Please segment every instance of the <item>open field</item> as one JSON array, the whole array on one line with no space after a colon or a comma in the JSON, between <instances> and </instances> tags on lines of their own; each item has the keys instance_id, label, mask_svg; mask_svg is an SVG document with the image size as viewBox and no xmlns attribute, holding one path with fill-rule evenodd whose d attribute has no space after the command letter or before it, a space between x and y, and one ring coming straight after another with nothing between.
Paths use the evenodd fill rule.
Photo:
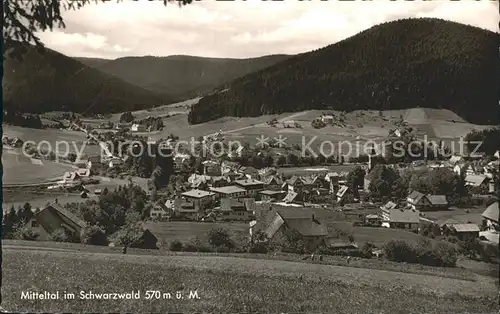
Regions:
<instances>
[{"instance_id":1,"label":"open field","mask_svg":"<svg viewBox=\"0 0 500 314\"><path fill-rule=\"evenodd\" d=\"M236 237L243 236L248 236L248 223L227 223L195 222L169 221L171 222L151 222L147 224L147 227L156 235L159 240L159 244L165 249L168 249L168 246L172 241L177 240L186 243L197 237L202 241L207 239L207 235L210 230L216 228L222 228L228 230L232 236Z\"/></svg>"},{"instance_id":2,"label":"open field","mask_svg":"<svg viewBox=\"0 0 500 314\"><path fill-rule=\"evenodd\" d=\"M46 160L34 160L21 154L20 150L13 150L3 149L2 155L3 175L3 185L5 186L17 184L34 184L41 183L56 179L62 176L65 172L74 170L73 165L62 163L58 163Z\"/></svg>"},{"instance_id":3,"label":"open field","mask_svg":"<svg viewBox=\"0 0 500 314\"><path fill-rule=\"evenodd\" d=\"M3 305L7 310L39 312L105 311L122 312L214 311L237 312L325 312L348 313L382 312L393 313L423 312L428 313L494 313L498 311L496 300L496 287L491 279L477 276L478 282L471 281L378 270L285 261L215 256L158 256L57 251L14 250L4 249L3 262ZM91 291L98 293L141 291L141 300L79 300L79 291ZM75 300L20 300L21 291L65 291L77 294ZM169 300L144 300L145 290L157 290L170 293L174 297ZM188 299L190 289L197 292L200 299ZM182 291L185 299L175 300L175 291Z\"/></svg>"}]
</instances>

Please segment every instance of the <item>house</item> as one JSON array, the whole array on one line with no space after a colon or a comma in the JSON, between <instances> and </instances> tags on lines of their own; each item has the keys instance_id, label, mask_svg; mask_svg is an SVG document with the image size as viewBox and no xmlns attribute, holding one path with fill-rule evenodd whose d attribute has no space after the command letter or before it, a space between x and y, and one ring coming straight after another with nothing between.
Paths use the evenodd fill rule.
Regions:
<instances>
[{"instance_id":1,"label":"house","mask_svg":"<svg viewBox=\"0 0 500 314\"><path fill-rule=\"evenodd\" d=\"M427 199L428 199L432 208L437 210L440 209L440 210L444 210L448 209L449 204L445 195L427 195Z\"/></svg>"},{"instance_id":2,"label":"house","mask_svg":"<svg viewBox=\"0 0 500 314\"><path fill-rule=\"evenodd\" d=\"M10 145L13 147L19 148L23 146L23 141L17 137L16 137L11 140Z\"/></svg>"},{"instance_id":3,"label":"house","mask_svg":"<svg viewBox=\"0 0 500 314\"><path fill-rule=\"evenodd\" d=\"M341 203L345 195L348 190L348 186L344 185L340 187L340 188L336 194L337 198L337 202L340 203Z\"/></svg>"},{"instance_id":4,"label":"house","mask_svg":"<svg viewBox=\"0 0 500 314\"><path fill-rule=\"evenodd\" d=\"M115 126L115 130L125 130L129 128L130 128L131 124L129 123L116 123Z\"/></svg>"},{"instance_id":5,"label":"house","mask_svg":"<svg viewBox=\"0 0 500 314\"><path fill-rule=\"evenodd\" d=\"M90 171L94 170L101 165L102 165L102 160L100 155L96 155L98 156L89 156L86 161L86 168L92 170Z\"/></svg>"},{"instance_id":6,"label":"house","mask_svg":"<svg viewBox=\"0 0 500 314\"><path fill-rule=\"evenodd\" d=\"M387 210L391 210L399 207L398 206L395 202L389 201L387 203L380 207L383 210L381 211Z\"/></svg>"},{"instance_id":7,"label":"house","mask_svg":"<svg viewBox=\"0 0 500 314\"><path fill-rule=\"evenodd\" d=\"M204 175L213 176L220 176L222 175L221 168L220 164L218 162L210 160L207 160L202 163L203 165L203 173Z\"/></svg>"},{"instance_id":8,"label":"house","mask_svg":"<svg viewBox=\"0 0 500 314\"><path fill-rule=\"evenodd\" d=\"M109 160L108 165L109 168L113 168L115 167L123 164L123 160L117 157L113 157Z\"/></svg>"},{"instance_id":9,"label":"house","mask_svg":"<svg viewBox=\"0 0 500 314\"><path fill-rule=\"evenodd\" d=\"M479 174L481 175L477 175L471 174L473 175L466 175L465 180L465 185L470 187L473 188L477 188L482 189L489 190L489 184L488 186L489 181L488 177L485 175Z\"/></svg>"},{"instance_id":10,"label":"house","mask_svg":"<svg viewBox=\"0 0 500 314\"><path fill-rule=\"evenodd\" d=\"M299 197L299 193L297 192L291 191L289 190L286 196L283 198L282 202L287 203L285 204L298 203L302 198L303 197Z\"/></svg>"},{"instance_id":11,"label":"house","mask_svg":"<svg viewBox=\"0 0 500 314\"><path fill-rule=\"evenodd\" d=\"M452 155L448 161L450 165L454 166L460 163L463 163L464 161L464 157L459 155Z\"/></svg>"},{"instance_id":12,"label":"house","mask_svg":"<svg viewBox=\"0 0 500 314\"><path fill-rule=\"evenodd\" d=\"M180 171L185 163L186 165L187 163L191 158L191 156L187 154L184 154L178 153L176 154L175 154L173 159L174 165L174 170L176 171Z\"/></svg>"},{"instance_id":13,"label":"house","mask_svg":"<svg viewBox=\"0 0 500 314\"><path fill-rule=\"evenodd\" d=\"M280 190L283 183L282 179L279 176L273 175L263 179L264 187L265 189L270 190Z\"/></svg>"},{"instance_id":14,"label":"house","mask_svg":"<svg viewBox=\"0 0 500 314\"><path fill-rule=\"evenodd\" d=\"M244 189L238 186L232 185L228 185L230 186L218 187L210 187L211 191L216 193L218 198L239 198L246 197L248 194L247 190Z\"/></svg>"},{"instance_id":15,"label":"house","mask_svg":"<svg viewBox=\"0 0 500 314\"><path fill-rule=\"evenodd\" d=\"M495 230L499 230L499 204L498 200L487 207L483 213L481 215L485 222L488 229Z\"/></svg>"},{"instance_id":16,"label":"house","mask_svg":"<svg viewBox=\"0 0 500 314\"><path fill-rule=\"evenodd\" d=\"M81 237L81 231L87 224L83 221L57 203L53 203L40 210L39 212L35 213L30 222L30 226L35 233L36 231L39 235L38 239L41 240L46 241L50 239L50 235L55 231L62 228L74 241L79 241Z\"/></svg>"},{"instance_id":17,"label":"house","mask_svg":"<svg viewBox=\"0 0 500 314\"><path fill-rule=\"evenodd\" d=\"M221 187L229 185L230 181L229 178L222 176L212 176L210 179L210 186L215 187Z\"/></svg>"},{"instance_id":18,"label":"house","mask_svg":"<svg viewBox=\"0 0 500 314\"><path fill-rule=\"evenodd\" d=\"M205 183L209 184L208 183L211 179L211 177L206 175L202 175L194 173L188 177L188 182L192 188L198 188L200 187Z\"/></svg>"},{"instance_id":19,"label":"house","mask_svg":"<svg viewBox=\"0 0 500 314\"><path fill-rule=\"evenodd\" d=\"M211 203L215 200L215 193L207 191L197 189L194 189L181 193L181 198L182 196L185 200L194 204L196 209L203 213L205 209L209 207Z\"/></svg>"},{"instance_id":20,"label":"house","mask_svg":"<svg viewBox=\"0 0 500 314\"><path fill-rule=\"evenodd\" d=\"M306 188L321 188L323 185L323 181L321 177L316 175L312 175L314 176L308 176L300 177L303 183L303 187Z\"/></svg>"},{"instance_id":21,"label":"house","mask_svg":"<svg viewBox=\"0 0 500 314\"><path fill-rule=\"evenodd\" d=\"M338 184L339 178L339 173L335 172L329 172L325 175L324 180L327 182L333 182Z\"/></svg>"},{"instance_id":22,"label":"house","mask_svg":"<svg viewBox=\"0 0 500 314\"><path fill-rule=\"evenodd\" d=\"M382 227L404 229L416 232L419 228L420 216L419 210L413 209L403 209L394 208L390 209L382 209Z\"/></svg>"},{"instance_id":23,"label":"house","mask_svg":"<svg viewBox=\"0 0 500 314\"><path fill-rule=\"evenodd\" d=\"M264 182L258 180L252 179L245 179L241 180L235 180L234 183L235 185L245 189L249 193L247 194L252 195L254 196L260 191L264 189Z\"/></svg>"},{"instance_id":24,"label":"house","mask_svg":"<svg viewBox=\"0 0 500 314\"><path fill-rule=\"evenodd\" d=\"M298 191L302 189L304 185L304 184L300 177L294 175L289 179L284 182L281 189L293 191Z\"/></svg>"},{"instance_id":25,"label":"house","mask_svg":"<svg viewBox=\"0 0 500 314\"><path fill-rule=\"evenodd\" d=\"M286 192L285 191L267 190L262 190L264 191L259 191L258 193L260 196L261 200L266 201L274 202L280 200L284 197Z\"/></svg>"},{"instance_id":26,"label":"house","mask_svg":"<svg viewBox=\"0 0 500 314\"><path fill-rule=\"evenodd\" d=\"M373 179L374 175L374 171L370 171L373 169L369 169L371 170L366 174L364 178L364 182L363 187L365 192L369 192L370 190L370 185Z\"/></svg>"},{"instance_id":27,"label":"house","mask_svg":"<svg viewBox=\"0 0 500 314\"><path fill-rule=\"evenodd\" d=\"M241 157L245 149L242 145L239 145L237 149L236 150L230 149L229 153L227 154L229 158Z\"/></svg>"},{"instance_id":28,"label":"house","mask_svg":"<svg viewBox=\"0 0 500 314\"><path fill-rule=\"evenodd\" d=\"M65 172L63 176L63 180L65 183L74 182L80 180L80 177L78 173L76 172Z\"/></svg>"},{"instance_id":29,"label":"house","mask_svg":"<svg viewBox=\"0 0 500 314\"><path fill-rule=\"evenodd\" d=\"M452 235L456 236L459 240L464 241L474 239L479 237L479 233L480 231L479 227L475 224L471 223L466 223L464 224L446 224L442 227L443 229L443 233L446 235Z\"/></svg>"},{"instance_id":30,"label":"house","mask_svg":"<svg viewBox=\"0 0 500 314\"><path fill-rule=\"evenodd\" d=\"M327 114L326 115L322 115L320 118L322 122L326 124L331 124L329 125L333 124L334 120L334 119L333 115Z\"/></svg>"},{"instance_id":31,"label":"house","mask_svg":"<svg viewBox=\"0 0 500 314\"><path fill-rule=\"evenodd\" d=\"M133 132L145 132L146 130L146 126L142 124L135 123L133 124L132 125L130 130Z\"/></svg>"},{"instance_id":32,"label":"house","mask_svg":"<svg viewBox=\"0 0 500 314\"><path fill-rule=\"evenodd\" d=\"M282 242L287 231L292 231L297 232L305 243L308 249L313 251L321 245L328 234L327 226L317 217L313 213L309 213L301 209L283 208L278 209L273 209L262 216L257 218L257 220L250 229L250 235L255 234L256 231L262 231L270 241L277 243Z\"/></svg>"},{"instance_id":33,"label":"house","mask_svg":"<svg viewBox=\"0 0 500 314\"><path fill-rule=\"evenodd\" d=\"M407 207L420 210L426 208L431 208L431 204L427 197L424 194L417 191L413 191L408 195L407 200Z\"/></svg>"},{"instance_id":34,"label":"house","mask_svg":"<svg viewBox=\"0 0 500 314\"><path fill-rule=\"evenodd\" d=\"M173 211L173 216L177 219L195 221L197 221L203 216L195 206L196 205L192 202L188 202L184 200L179 198L180 199L176 199L174 204Z\"/></svg>"},{"instance_id":35,"label":"house","mask_svg":"<svg viewBox=\"0 0 500 314\"><path fill-rule=\"evenodd\" d=\"M255 199L245 199L241 201L239 200L228 198L221 199L221 204L218 215L218 219L225 221L248 221L254 219Z\"/></svg>"},{"instance_id":36,"label":"house","mask_svg":"<svg viewBox=\"0 0 500 314\"><path fill-rule=\"evenodd\" d=\"M76 171L76 172L80 178L89 178L91 175L90 169L85 169L81 168Z\"/></svg>"},{"instance_id":37,"label":"house","mask_svg":"<svg viewBox=\"0 0 500 314\"><path fill-rule=\"evenodd\" d=\"M365 216L365 222L371 225L375 225L380 223L381 220L379 215L375 214L369 214Z\"/></svg>"},{"instance_id":38,"label":"house","mask_svg":"<svg viewBox=\"0 0 500 314\"><path fill-rule=\"evenodd\" d=\"M172 207L168 208L165 203L164 203L160 201L154 204L150 211L150 218L156 220L165 220L169 218L171 216L172 212Z\"/></svg>"},{"instance_id":39,"label":"house","mask_svg":"<svg viewBox=\"0 0 500 314\"><path fill-rule=\"evenodd\" d=\"M131 248L152 249L158 249L157 243L158 239L147 227L145 223L139 222L134 227L134 237L129 245Z\"/></svg>"},{"instance_id":40,"label":"house","mask_svg":"<svg viewBox=\"0 0 500 314\"><path fill-rule=\"evenodd\" d=\"M246 178L253 179L259 178L259 173L257 169L253 167L249 166L247 167L243 166L238 169L238 170L239 173L243 174Z\"/></svg>"}]
</instances>

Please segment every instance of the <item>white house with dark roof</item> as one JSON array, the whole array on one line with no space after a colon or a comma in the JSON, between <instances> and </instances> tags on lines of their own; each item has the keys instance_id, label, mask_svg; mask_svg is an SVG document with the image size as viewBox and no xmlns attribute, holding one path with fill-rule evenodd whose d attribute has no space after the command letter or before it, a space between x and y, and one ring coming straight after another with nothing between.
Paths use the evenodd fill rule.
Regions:
<instances>
[{"instance_id":1,"label":"white house with dark roof","mask_svg":"<svg viewBox=\"0 0 500 314\"><path fill-rule=\"evenodd\" d=\"M499 204L498 200L487 207L483 213L481 214L482 218L486 221L486 224L489 229L495 230L499 230Z\"/></svg>"},{"instance_id":2,"label":"white house with dark roof","mask_svg":"<svg viewBox=\"0 0 500 314\"><path fill-rule=\"evenodd\" d=\"M218 187L210 187L210 191L215 192L218 198L240 198L245 197L248 195L248 191L238 186L234 185L228 185L230 186Z\"/></svg>"},{"instance_id":3,"label":"white house with dark roof","mask_svg":"<svg viewBox=\"0 0 500 314\"><path fill-rule=\"evenodd\" d=\"M408 195L407 200L407 205L409 208L421 210L419 209L430 208L431 208L431 204L426 195L417 191L413 191Z\"/></svg>"},{"instance_id":4,"label":"white house with dark roof","mask_svg":"<svg viewBox=\"0 0 500 314\"><path fill-rule=\"evenodd\" d=\"M420 218L420 214L419 210L414 209L402 208L401 209L395 208L390 208L392 209L382 210L382 227L404 229L414 231L418 231L419 227Z\"/></svg>"},{"instance_id":5,"label":"white house with dark roof","mask_svg":"<svg viewBox=\"0 0 500 314\"><path fill-rule=\"evenodd\" d=\"M194 189L190 190L180 194L180 196L188 202L190 202L194 204L196 209L202 213L206 210L215 199L215 193L207 191L197 189Z\"/></svg>"}]
</instances>

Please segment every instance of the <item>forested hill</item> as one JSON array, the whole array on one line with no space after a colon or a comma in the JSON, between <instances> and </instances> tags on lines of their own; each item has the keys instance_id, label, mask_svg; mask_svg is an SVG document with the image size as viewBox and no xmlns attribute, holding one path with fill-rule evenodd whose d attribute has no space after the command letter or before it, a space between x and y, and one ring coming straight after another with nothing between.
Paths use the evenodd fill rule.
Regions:
<instances>
[{"instance_id":1,"label":"forested hill","mask_svg":"<svg viewBox=\"0 0 500 314\"><path fill-rule=\"evenodd\" d=\"M165 93L180 99L185 99L209 93L215 88L232 80L275 64L290 57L286 55L273 55L255 58L241 59L215 58L175 55L177 56L159 57L148 56L140 57L126 57L99 63L92 59L81 59L82 63L86 63L106 73L114 75L130 83L155 92Z\"/></svg>"},{"instance_id":2,"label":"forested hill","mask_svg":"<svg viewBox=\"0 0 500 314\"><path fill-rule=\"evenodd\" d=\"M156 105L167 104L176 100L168 95L160 95L126 82L121 79L89 67L71 58L50 49L45 49L42 54L34 47L28 46L22 61L13 59L7 54L5 55L3 84L4 98L4 109L23 112L36 113L51 111L70 111L80 113L109 113L148 108Z\"/></svg>"},{"instance_id":3,"label":"forested hill","mask_svg":"<svg viewBox=\"0 0 500 314\"><path fill-rule=\"evenodd\" d=\"M426 18L399 20L378 25L340 42L321 49L297 55L263 70L243 77L219 88L220 92L204 97L192 109L189 115L189 123L196 124L226 116L257 116L265 114L328 108L348 111L360 109L382 110L387 109L402 109L415 107L443 108L452 110L468 121L475 123L497 122L498 114L499 63L497 54L500 35L486 30L443 20Z\"/></svg>"}]
</instances>

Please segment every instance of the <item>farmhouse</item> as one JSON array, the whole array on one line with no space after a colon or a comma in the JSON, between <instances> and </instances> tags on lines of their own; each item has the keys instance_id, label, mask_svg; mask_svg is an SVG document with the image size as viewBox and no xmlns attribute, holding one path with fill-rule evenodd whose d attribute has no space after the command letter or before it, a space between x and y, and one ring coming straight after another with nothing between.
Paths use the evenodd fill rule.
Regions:
<instances>
[{"instance_id":1,"label":"farmhouse","mask_svg":"<svg viewBox=\"0 0 500 314\"><path fill-rule=\"evenodd\" d=\"M488 182L489 180L487 176L482 174L478 175L472 174L466 175L464 183L468 186L476 188L481 188L488 189Z\"/></svg>"},{"instance_id":2,"label":"farmhouse","mask_svg":"<svg viewBox=\"0 0 500 314\"><path fill-rule=\"evenodd\" d=\"M413 191L408 195L407 200L407 205L409 208L421 210L421 209L430 208L431 204L427 197L424 194L417 191Z\"/></svg>"},{"instance_id":3,"label":"farmhouse","mask_svg":"<svg viewBox=\"0 0 500 314\"><path fill-rule=\"evenodd\" d=\"M30 225L33 231L39 233L39 240L47 241L52 233L58 229L63 229L73 240L79 240L81 236L81 231L87 225L84 221L74 215L58 204L54 203L47 206L34 215L30 222Z\"/></svg>"},{"instance_id":4,"label":"farmhouse","mask_svg":"<svg viewBox=\"0 0 500 314\"><path fill-rule=\"evenodd\" d=\"M151 249L158 249L157 243L159 239L148 229L144 223L138 223L134 228L135 237L131 240L133 241L128 245L132 248Z\"/></svg>"},{"instance_id":5,"label":"farmhouse","mask_svg":"<svg viewBox=\"0 0 500 314\"><path fill-rule=\"evenodd\" d=\"M210 187L211 191L216 193L219 198L239 198L246 197L248 194L246 190L240 187L233 185L229 185L231 186L217 187Z\"/></svg>"},{"instance_id":6,"label":"farmhouse","mask_svg":"<svg viewBox=\"0 0 500 314\"><path fill-rule=\"evenodd\" d=\"M415 209L401 209L393 208L391 209L382 210L382 227L392 228L396 228L405 229L413 231L418 231L420 218L419 217L419 211Z\"/></svg>"},{"instance_id":7,"label":"farmhouse","mask_svg":"<svg viewBox=\"0 0 500 314\"><path fill-rule=\"evenodd\" d=\"M234 184L248 191L248 194L255 196L258 192L264 189L264 182L258 180L252 179L244 179L242 180L236 180L235 179Z\"/></svg>"},{"instance_id":8,"label":"farmhouse","mask_svg":"<svg viewBox=\"0 0 500 314\"><path fill-rule=\"evenodd\" d=\"M442 227L443 229L443 233L446 235L453 235L455 236L462 241L465 241L477 238L479 237L480 228L475 224L471 223L467 223L465 224L446 224Z\"/></svg>"},{"instance_id":9,"label":"farmhouse","mask_svg":"<svg viewBox=\"0 0 500 314\"><path fill-rule=\"evenodd\" d=\"M283 199L284 196L286 192L282 191L270 190L262 190L264 191L260 191L259 193L261 200L265 201L269 201L272 202L277 201Z\"/></svg>"},{"instance_id":10,"label":"farmhouse","mask_svg":"<svg viewBox=\"0 0 500 314\"><path fill-rule=\"evenodd\" d=\"M151 208L150 213L150 218L153 219L163 220L168 218L170 215L170 210L171 209L167 208L166 204L160 201L159 201Z\"/></svg>"},{"instance_id":11,"label":"farmhouse","mask_svg":"<svg viewBox=\"0 0 500 314\"><path fill-rule=\"evenodd\" d=\"M438 209L443 209L441 210L448 209L448 203L447 199L445 195L427 195L427 199L428 199L432 208L437 210Z\"/></svg>"},{"instance_id":12,"label":"farmhouse","mask_svg":"<svg viewBox=\"0 0 500 314\"><path fill-rule=\"evenodd\" d=\"M264 226L262 230L270 241L279 243L282 242L285 234L290 231L294 231L298 233L305 242L309 250L314 250L323 243L325 238L328 234L327 226L318 219L314 214L299 209L274 209L266 215L265 221L270 221L269 225ZM254 227L258 227L258 220L257 223Z\"/></svg>"},{"instance_id":13,"label":"farmhouse","mask_svg":"<svg viewBox=\"0 0 500 314\"><path fill-rule=\"evenodd\" d=\"M498 230L499 228L499 204L498 200L487 207L485 211L481 214L482 217L485 221L488 228L494 230Z\"/></svg>"}]
</instances>

